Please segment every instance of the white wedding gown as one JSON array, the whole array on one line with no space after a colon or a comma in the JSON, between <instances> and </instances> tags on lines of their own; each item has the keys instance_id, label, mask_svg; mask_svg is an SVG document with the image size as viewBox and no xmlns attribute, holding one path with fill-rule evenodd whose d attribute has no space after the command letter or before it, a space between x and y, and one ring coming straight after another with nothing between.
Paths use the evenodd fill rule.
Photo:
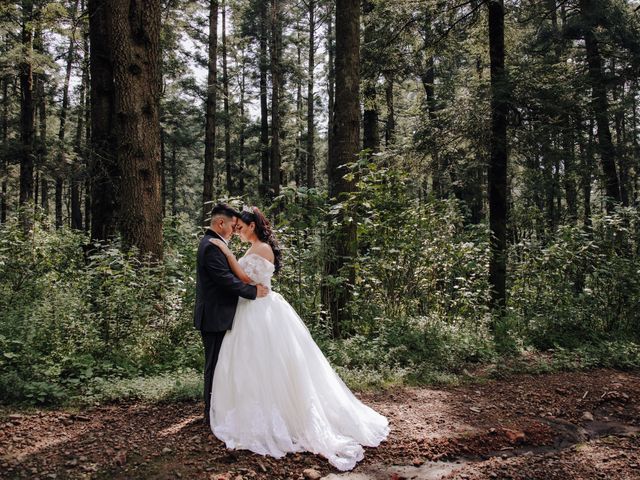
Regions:
<instances>
[{"instance_id":1,"label":"white wedding gown","mask_svg":"<svg viewBox=\"0 0 640 480\"><path fill-rule=\"evenodd\" d=\"M288 302L278 293L271 291L266 297L254 300L239 299L232 329L228 331L223 341L213 380L211 411L211 428L216 437L225 442L227 448L251 450L256 453L280 458L288 452L309 451L326 457L332 465L341 470L351 470L364 456L363 446L376 446L387 437L389 430L387 419L359 401L336 374L312 338L306 326ZM249 254L239 260L243 269L253 281L270 287L275 265L257 254Z\"/></svg>"}]
</instances>

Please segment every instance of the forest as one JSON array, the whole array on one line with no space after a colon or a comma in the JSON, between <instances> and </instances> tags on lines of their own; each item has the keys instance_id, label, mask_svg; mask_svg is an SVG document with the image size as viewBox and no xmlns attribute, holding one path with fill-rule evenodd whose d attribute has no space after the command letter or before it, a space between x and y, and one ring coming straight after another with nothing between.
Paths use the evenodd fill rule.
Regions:
<instances>
[{"instance_id":1,"label":"forest","mask_svg":"<svg viewBox=\"0 0 640 480\"><path fill-rule=\"evenodd\" d=\"M533 352L554 352L560 364L638 366L640 355L640 211L638 207L640 160L640 3L625 0L429 1L220 0L66 1L25 0L0 6L1 157L0 236L0 390L3 401L53 404L71 399L128 395L127 380L151 379L149 390L189 378L200 368L200 343L192 328L196 247L213 202L262 206L274 225L286 259L274 287L290 300L335 366L352 382L361 386L448 381L470 365Z\"/></svg>"},{"instance_id":2,"label":"forest","mask_svg":"<svg viewBox=\"0 0 640 480\"><path fill-rule=\"evenodd\" d=\"M553 445L568 425L584 425L592 440L602 434L592 419L603 417L630 461L602 466L558 448L557 455L574 455L553 478L634 478L639 460L640 264L640 0L23 0L0 2L0 420L9 432L0 434L0 478L27 478L55 471L62 478L198 478L214 470L245 478L316 478L307 469L330 472L311 455L289 456L280 463L244 455L227 457L220 445L211 447L220 460L205 468L182 445L211 441L189 424L202 395L203 343L193 324L196 283L196 252L214 203L260 207L271 221L284 256L273 286L295 309L342 380L391 417L392 435L386 448L368 452L364 467L376 471L391 463L426 472L426 463L473 453L487 457L463 478L551 478L543 460L517 463L530 445ZM41 457L24 439L50 421L83 433L95 416L113 441L105 452L90 433ZM423 442L418 425L437 411L443 425L463 421L477 429L456 441ZM125 432L141 418L161 441L133 456L126 451ZM509 451L510 474L496 477L492 451ZM607 452L614 444L593 440L587 447ZM236 239L230 245L239 257L247 247ZM183 463L158 463L168 451ZM469 408L468 400L478 395L487 403ZM184 420L185 431L168 427ZM175 468L175 477L157 475ZM505 420L516 410L521 420Z\"/></svg>"}]
</instances>

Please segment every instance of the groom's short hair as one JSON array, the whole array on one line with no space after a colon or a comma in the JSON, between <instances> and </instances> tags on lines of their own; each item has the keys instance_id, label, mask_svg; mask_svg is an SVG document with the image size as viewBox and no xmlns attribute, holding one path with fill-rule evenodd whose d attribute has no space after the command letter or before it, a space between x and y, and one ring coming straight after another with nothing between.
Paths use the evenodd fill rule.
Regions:
<instances>
[{"instance_id":1,"label":"groom's short hair","mask_svg":"<svg viewBox=\"0 0 640 480\"><path fill-rule=\"evenodd\" d=\"M229 218L238 217L240 213L227 204L223 203L217 203L212 209L210 213L210 219L212 219L219 215L223 215Z\"/></svg>"}]
</instances>

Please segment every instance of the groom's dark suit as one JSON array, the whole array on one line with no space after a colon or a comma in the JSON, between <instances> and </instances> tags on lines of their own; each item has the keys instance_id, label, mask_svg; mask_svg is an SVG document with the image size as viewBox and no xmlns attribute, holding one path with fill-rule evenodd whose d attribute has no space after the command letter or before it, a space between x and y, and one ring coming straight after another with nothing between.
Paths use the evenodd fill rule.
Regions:
<instances>
[{"instance_id":1,"label":"groom's dark suit","mask_svg":"<svg viewBox=\"0 0 640 480\"><path fill-rule=\"evenodd\" d=\"M231 328L235 314L238 298L239 296L249 299L255 299L257 294L256 286L248 285L239 280L232 272L225 256L219 248L209 242L214 238L223 238L208 228L199 245L197 256L197 268L196 297L194 313L194 322L195 328L201 331L205 352L204 387L205 411L205 418L209 416L213 375L224 336L227 330Z\"/></svg>"}]
</instances>

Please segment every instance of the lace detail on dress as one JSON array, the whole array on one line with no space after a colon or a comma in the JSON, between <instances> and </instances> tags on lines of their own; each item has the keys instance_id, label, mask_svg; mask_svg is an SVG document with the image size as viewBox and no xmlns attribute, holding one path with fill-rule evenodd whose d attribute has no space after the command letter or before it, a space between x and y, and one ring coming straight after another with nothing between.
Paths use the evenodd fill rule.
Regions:
<instances>
[{"instance_id":1,"label":"lace detail on dress","mask_svg":"<svg viewBox=\"0 0 640 480\"><path fill-rule=\"evenodd\" d=\"M257 254L251 253L239 259L239 264L248 276L252 279L254 284L261 284L271 289L271 281L275 268L273 264L265 258Z\"/></svg>"}]
</instances>

